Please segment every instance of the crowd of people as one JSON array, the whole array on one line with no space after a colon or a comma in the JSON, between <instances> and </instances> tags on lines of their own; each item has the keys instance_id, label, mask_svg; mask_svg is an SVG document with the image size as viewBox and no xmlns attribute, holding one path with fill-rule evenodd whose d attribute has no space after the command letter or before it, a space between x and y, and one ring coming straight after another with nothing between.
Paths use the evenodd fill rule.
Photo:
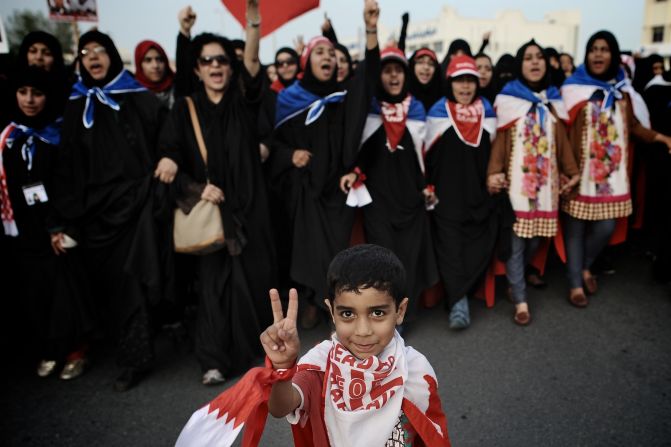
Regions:
<instances>
[{"instance_id":1,"label":"crowd of people","mask_svg":"<svg viewBox=\"0 0 671 447\"><path fill-rule=\"evenodd\" d=\"M487 54L488 34L475 55L465 40L454 40L443 60L429 47L405 53L406 13L398 42L381 49L376 26L366 26L366 44L362 60L353 59L327 19L318 37L278 50L271 65L260 64L258 0L248 0L245 41L208 33L190 36L197 15L189 6L180 12L174 70L161 44L145 39L134 50L135 73L126 70L112 38L95 29L80 36L75 63L66 66L59 41L47 32L33 31L24 38L3 93L0 144L0 201L2 208L2 267L20 305L20 315L42 378L57 373L64 381L82 375L101 333L115 342L120 373L114 385L119 392L135 386L149 371L154 361L153 341L157 328L183 324L186 305L197 304L193 341L204 385L217 384L248 369L264 353L257 336L273 321L267 305L268 289L297 287L301 303L300 327L310 330L328 315L326 273L333 256L350 245L365 242L386 247L398 256L406 270L407 324L416 324L423 295L441 282L451 329L464 329L470 325L469 303L496 262L504 266L515 324L531 324L526 287L545 285L534 260L553 245L566 265L568 303L583 309L599 286L590 268L609 242L623 241L628 221L643 216L656 279L671 281L671 183L671 75L660 56L634 57L621 51L615 36L606 30L594 33L587 42L584 62L576 67L573 56L541 45L543 37L522 44L515 55L505 54L495 63ZM187 214L202 200L218 205L226 240L218 250L202 255L177 254L173 248L173 221L176 208Z\"/></svg>"}]
</instances>

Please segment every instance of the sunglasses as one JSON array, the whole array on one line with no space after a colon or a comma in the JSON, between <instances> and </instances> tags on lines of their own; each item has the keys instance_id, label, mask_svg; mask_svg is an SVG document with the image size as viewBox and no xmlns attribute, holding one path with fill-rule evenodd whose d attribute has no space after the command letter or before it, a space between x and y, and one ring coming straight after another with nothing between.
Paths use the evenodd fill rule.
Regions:
<instances>
[{"instance_id":1,"label":"sunglasses","mask_svg":"<svg viewBox=\"0 0 671 447\"><path fill-rule=\"evenodd\" d=\"M295 59L291 58L292 59L289 59L281 61L278 61L274 64L278 67L284 67L292 65L296 65L296 63L297 63Z\"/></svg>"},{"instance_id":2,"label":"sunglasses","mask_svg":"<svg viewBox=\"0 0 671 447\"><path fill-rule=\"evenodd\" d=\"M83 59L84 58L88 56L99 55L107 53L105 47L101 46L97 46L91 49L89 49L85 48L80 51L80 55Z\"/></svg>"},{"instance_id":3,"label":"sunglasses","mask_svg":"<svg viewBox=\"0 0 671 447\"><path fill-rule=\"evenodd\" d=\"M230 64L230 59L225 55L215 55L213 56L203 56L198 58L199 64L203 66L208 66L212 65L216 61L220 65L225 66Z\"/></svg>"}]
</instances>

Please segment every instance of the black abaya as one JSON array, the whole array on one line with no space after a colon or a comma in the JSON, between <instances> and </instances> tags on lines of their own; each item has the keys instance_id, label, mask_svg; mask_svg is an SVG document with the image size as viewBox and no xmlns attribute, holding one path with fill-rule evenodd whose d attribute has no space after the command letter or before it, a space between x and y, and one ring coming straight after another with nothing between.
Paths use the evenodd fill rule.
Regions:
<instances>
[{"instance_id":1,"label":"black abaya","mask_svg":"<svg viewBox=\"0 0 671 447\"><path fill-rule=\"evenodd\" d=\"M491 261L497 238L497 221L495 217L495 201L488 193L486 187L486 176L491 147L490 139L486 130L483 131L479 147L467 146L457 135L454 127L450 127L432 147L426 155L427 182L435 185L439 202L431 213L435 251L439 269L450 307L474 289Z\"/></svg>"},{"instance_id":2,"label":"black abaya","mask_svg":"<svg viewBox=\"0 0 671 447\"><path fill-rule=\"evenodd\" d=\"M196 353L203 370L218 369L225 375L235 374L247 368L252 360L261 354L258 334L273 321L267 301L268 290L276 285L276 260L266 193L259 155L256 118L259 104L261 73L252 79L243 67L240 80L244 87L238 85L235 77L219 104L211 103L202 87L193 96L208 155L207 173L196 142L186 101L178 99L162 132L160 146L165 155L175 160L180 165L175 184L178 196L184 198L195 192L199 195L208 180L224 192L225 200L220 206L227 241L243 249L239 254L226 248L199 258L200 303L197 320Z\"/></svg>"}]
</instances>

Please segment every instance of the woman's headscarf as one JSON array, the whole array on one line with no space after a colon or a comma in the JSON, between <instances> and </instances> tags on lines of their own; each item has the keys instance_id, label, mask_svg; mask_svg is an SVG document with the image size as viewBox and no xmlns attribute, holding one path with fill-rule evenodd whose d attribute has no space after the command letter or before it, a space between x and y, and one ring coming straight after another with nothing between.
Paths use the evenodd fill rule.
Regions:
<instances>
[{"instance_id":1,"label":"woman's headscarf","mask_svg":"<svg viewBox=\"0 0 671 447\"><path fill-rule=\"evenodd\" d=\"M385 66L390 63L398 63L403 69L405 74L404 81L401 91L398 95L390 95L384 88L380 80L379 79L376 94L376 99L389 103L397 103L403 101L408 95L409 73L408 62L403 52L399 49L395 47L391 47L383 50L380 56L380 72L382 72Z\"/></svg>"},{"instance_id":2,"label":"woman's headscarf","mask_svg":"<svg viewBox=\"0 0 671 447\"><path fill-rule=\"evenodd\" d=\"M337 67L334 66L332 77L326 81L319 81L314 75L311 68L310 58L314 48L320 44L325 44L333 48L333 43L328 39L322 36L317 36L310 40L306 46L300 59L300 65L303 72L303 78L299 81L305 89L318 96L324 97L336 91L338 87L337 78Z\"/></svg>"},{"instance_id":3,"label":"woman's headscarf","mask_svg":"<svg viewBox=\"0 0 671 447\"><path fill-rule=\"evenodd\" d=\"M349 79L354 75L354 70L352 64L352 58L347 47L339 43L335 43L334 45L336 50L343 52L348 63L349 68L348 73L344 80L340 82L345 82Z\"/></svg>"},{"instance_id":4,"label":"woman's headscarf","mask_svg":"<svg viewBox=\"0 0 671 447\"><path fill-rule=\"evenodd\" d=\"M60 98L58 95L58 85L55 85L54 79L52 75L41 67L30 66L26 66L19 69L12 80L12 91L14 95L12 103L11 119L15 122L34 129L42 129L48 124L56 120L60 114L61 110L59 106ZM46 101L44 109L37 115L33 117L29 117L24 114L19 107L15 95L18 89L27 86L32 87L44 93L46 97Z\"/></svg>"},{"instance_id":5,"label":"woman's headscarf","mask_svg":"<svg viewBox=\"0 0 671 447\"><path fill-rule=\"evenodd\" d=\"M117 77L124 67L122 60L116 47L112 40L108 35L96 30L92 30L81 36L78 46L78 53L80 54L82 49L90 42L95 42L104 47L110 60L110 66L104 79L98 81L92 78L88 71L84 68L83 64L80 64L80 74L84 85L89 88L94 87L100 87L105 85Z\"/></svg>"},{"instance_id":6,"label":"woman's headscarf","mask_svg":"<svg viewBox=\"0 0 671 447\"><path fill-rule=\"evenodd\" d=\"M519 81L533 91L538 92L545 90L550 86L550 69L549 58L540 45L533 39L522 45L517 51L515 59L515 75ZM546 65L545 74L536 87L532 87L524 77L522 73L522 67L526 50L534 45L536 47L540 50Z\"/></svg>"},{"instance_id":7,"label":"woman's headscarf","mask_svg":"<svg viewBox=\"0 0 671 447\"><path fill-rule=\"evenodd\" d=\"M603 81L608 81L615 79L620 67L621 55L619 45L614 35L608 31L602 30L592 35L589 39L586 45L584 63L586 69L590 76ZM602 39L606 41L611 53L611 61L607 70L602 74L598 76L591 72L587 63L588 55L593 44L597 39Z\"/></svg>"},{"instance_id":8,"label":"woman's headscarf","mask_svg":"<svg viewBox=\"0 0 671 447\"><path fill-rule=\"evenodd\" d=\"M516 63L515 58L511 55L505 52L498 60L495 66L494 71L493 80L497 94L500 92L504 85L515 77L515 65Z\"/></svg>"},{"instance_id":9,"label":"woman's headscarf","mask_svg":"<svg viewBox=\"0 0 671 447\"><path fill-rule=\"evenodd\" d=\"M18 54L18 61L17 65L19 70L27 66L28 62L27 56L29 48L36 43L42 43L49 49L54 59L52 67L50 71L57 72L64 70L64 62L62 48L60 43L56 37L49 33L42 31L33 31L25 36L20 46Z\"/></svg>"},{"instance_id":10,"label":"woman's headscarf","mask_svg":"<svg viewBox=\"0 0 671 447\"><path fill-rule=\"evenodd\" d=\"M409 90L424 106L426 110L430 109L433 105L442 95L442 78L441 69L436 54L431 49L424 47L414 52L409 61L409 73L408 86ZM415 73L415 66L418 58L423 56L429 56L435 68L433 76L427 84L422 84L417 77Z\"/></svg>"},{"instance_id":11,"label":"woman's headscarf","mask_svg":"<svg viewBox=\"0 0 671 447\"><path fill-rule=\"evenodd\" d=\"M300 57L296 51L292 48L288 47L283 47L276 51L275 60L275 64L277 67L278 56L283 53L288 54L293 58L297 66L296 73L292 79L283 79L278 70L277 74L279 82L285 87L291 86L296 79L301 70L300 71L299 61Z\"/></svg>"},{"instance_id":12,"label":"woman's headscarf","mask_svg":"<svg viewBox=\"0 0 671 447\"><path fill-rule=\"evenodd\" d=\"M169 60L165 51L158 43L150 40L144 40L136 46L134 55L136 68L135 77L139 83L155 93L160 93L170 89L173 86L174 74L169 64ZM163 60L166 66L164 76L162 80L158 82L151 82L146 76L142 68L142 63L146 53L151 49L155 49Z\"/></svg>"}]
</instances>

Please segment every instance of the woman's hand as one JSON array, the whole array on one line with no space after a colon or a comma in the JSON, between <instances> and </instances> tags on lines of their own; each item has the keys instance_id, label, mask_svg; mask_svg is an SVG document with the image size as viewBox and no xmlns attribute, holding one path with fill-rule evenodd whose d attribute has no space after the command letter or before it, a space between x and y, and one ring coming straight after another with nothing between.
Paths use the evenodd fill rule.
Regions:
<instances>
[{"instance_id":1,"label":"woman's hand","mask_svg":"<svg viewBox=\"0 0 671 447\"><path fill-rule=\"evenodd\" d=\"M260 142L259 147L261 162L263 163L267 160L270 155L270 150L266 144Z\"/></svg>"},{"instance_id":2,"label":"woman's hand","mask_svg":"<svg viewBox=\"0 0 671 447\"><path fill-rule=\"evenodd\" d=\"M55 255L65 254L66 250L64 246L64 232L58 232L50 234L51 241L51 245Z\"/></svg>"},{"instance_id":3,"label":"woman's hand","mask_svg":"<svg viewBox=\"0 0 671 447\"><path fill-rule=\"evenodd\" d=\"M294 366L298 355L300 351L300 341L298 335L296 324L298 309L298 297L296 289L292 288L289 293L289 302L286 317L284 315L280 298L279 293L276 289L271 289L269 293L273 314L274 321L260 336L260 340L266 354L271 361L274 369L288 369Z\"/></svg>"},{"instance_id":4,"label":"woman's hand","mask_svg":"<svg viewBox=\"0 0 671 447\"><path fill-rule=\"evenodd\" d=\"M487 189L490 194L495 194L500 192L509 186L504 173L496 173L498 174L493 174L488 177L487 182Z\"/></svg>"},{"instance_id":5,"label":"woman's hand","mask_svg":"<svg viewBox=\"0 0 671 447\"><path fill-rule=\"evenodd\" d=\"M377 1L373 0L365 0L364 9L364 19L367 30L372 29L377 27L380 11Z\"/></svg>"},{"instance_id":6,"label":"woman's hand","mask_svg":"<svg viewBox=\"0 0 671 447\"><path fill-rule=\"evenodd\" d=\"M302 168L308 165L313 154L307 150L301 149L296 149L293 153L292 158L292 162L294 166L298 168Z\"/></svg>"},{"instance_id":7,"label":"woman's hand","mask_svg":"<svg viewBox=\"0 0 671 447\"><path fill-rule=\"evenodd\" d=\"M212 184L207 184L204 189L201 195L201 199L209 201L215 204L222 203L225 199L224 194L222 190L216 186Z\"/></svg>"},{"instance_id":8,"label":"woman's hand","mask_svg":"<svg viewBox=\"0 0 671 447\"><path fill-rule=\"evenodd\" d=\"M671 137L668 136L660 133L659 132L655 138L655 141L662 143L666 145L669 152L671 155Z\"/></svg>"},{"instance_id":9,"label":"woman's hand","mask_svg":"<svg viewBox=\"0 0 671 447\"><path fill-rule=\"evenodd\" d=\"M435 205L437 203L438 199L433 188L429 187L426 187L422 192L424 196L426 205L430 207Z\"/></svg>"},{"instance_id":10,"label":"woman's hand","mask_svg":"<svg viewBox=\"0 0 671 447\"><path fill-rule=\"evenodd\" d=\"M180 27L180 32L187 37L190 37L190 32L196 20L196 14L191 7L192 6L187 6L179 11L178 15L178 19Z\"/></svg>"},{"instance_id":11,"label":"woman's hand","mask_svg":"<svg viewBox=\"0 0 671 447\"><path fill-rule=\"evenodd\" d=\"M172 183L178 170L178 166L171 158L163 157L158 163L154 173L154 177L159 179L162 182L168 184Z\"/></svg>"},{"instance_id":12,"label":"woman's hand","mask_svg":"<svg viewBox=\"0 0 671 447\"><path fill-rule=\"evenodd\" d=\"M568 177L563 174L560 174L560 188L559 195L565 196L569 194L574 187L578 184L580 180L580 176L577 174L573 176L569 179Z\"/></svg>"},{"instance_id":13,"label":"woman's hand","mask_svg":"<svg viewBox=\"0 0 671 447\"><path fill-rule=\"evenodd\" d=\"M340 182L340 188L343 193L348 194L350 190L359 177L356 173L352 172L341 177Z\"/></svg>"}]
</instances>

